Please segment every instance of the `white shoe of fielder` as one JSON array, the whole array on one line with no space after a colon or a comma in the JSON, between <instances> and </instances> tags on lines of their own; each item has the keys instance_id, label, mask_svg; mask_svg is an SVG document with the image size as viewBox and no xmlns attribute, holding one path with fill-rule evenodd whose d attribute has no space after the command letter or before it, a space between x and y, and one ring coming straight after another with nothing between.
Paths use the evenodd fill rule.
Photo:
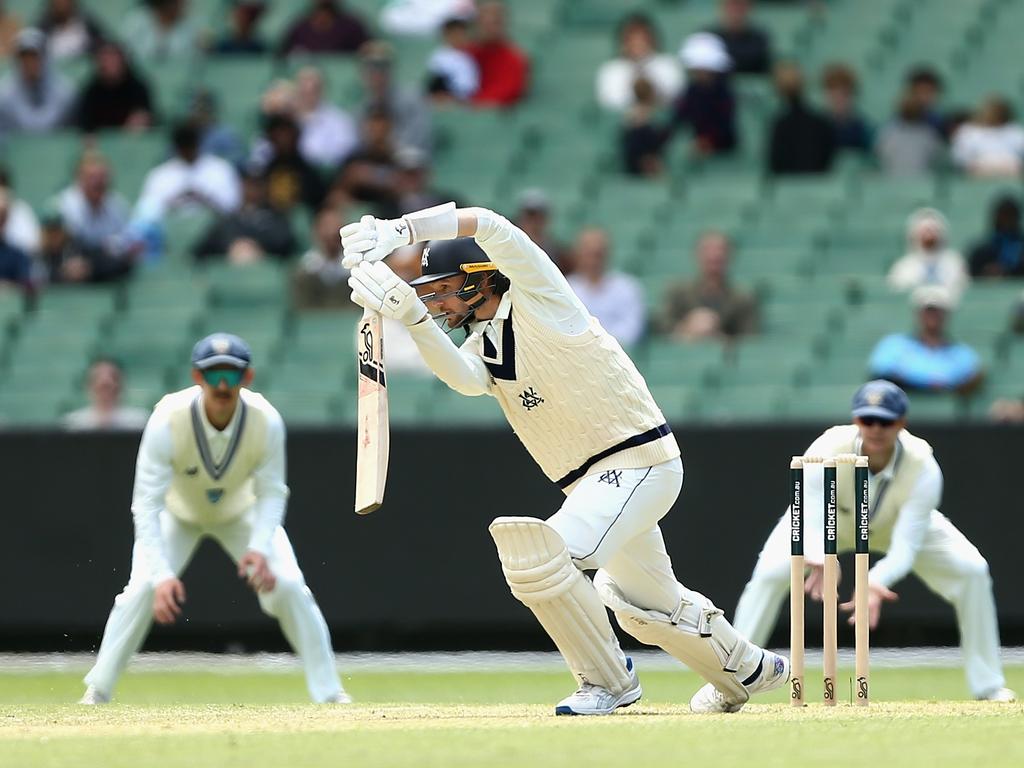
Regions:
<instances>
[{"instance_id":1,"label":"white shoe of fielder","mask_svg":"<svg viewBox=\"0 0 1024 768\"><path fill-rule=\"evenodd\" d=\"M626 657L626 666L631 678L629 688L617 695L606 688L585 682L575 693L559 702L555 709L555 715L609 715L617 708L629 706L641 699L642 690L639 680L634 670L632 658Z\"/></svg>"},{"instance_id":2,"label":"white shoe of fielder","mask_svg":"<svg viewBox=\"0 0 1024 768\"><path fill-rule=\"evenodd\" d=\"M101 691L94 686L89 685L78 703L84 705L100 705L109 703L112 700L110 695Z\"/></svg>"},{"instance_id":3,"label":"white shoe of fielder","mask_svg":"<svg viewBox=\"0 0 1024 768\"><path fill-rule=\"evenodd\" d=\"M695 713L734 713L740 710L753 694L766 692L780 687L789 681L790 673L790 664L786 657L764 650L758 676L749 684L744 684L746 696L741 700L733 696L724 694L709 682L695 693L690 702L690 710Z\"/></svg>"},{"instance_id":4,"label":"white shoe of fielder","mask_svg":"<svg viewBox=\"0 0 1024 768\"><path fill-rule=\"evenodd\" d=\"M324 703L345 705L353 703L351 696L344 691L342 691L325 699Z\"/></svg>"},{"instance_id":5,"label":"white shoe of fielder","mask_svg":"<svg viewBox=\"0 0 1024 768\"><path fill-rule=\"evenodd\" d=\"M1008 703L1017 701L1016 693L1011 689L1004 687L1002 687L988 694L978 697L981 700Z\"/></svg>"}]
</instances>

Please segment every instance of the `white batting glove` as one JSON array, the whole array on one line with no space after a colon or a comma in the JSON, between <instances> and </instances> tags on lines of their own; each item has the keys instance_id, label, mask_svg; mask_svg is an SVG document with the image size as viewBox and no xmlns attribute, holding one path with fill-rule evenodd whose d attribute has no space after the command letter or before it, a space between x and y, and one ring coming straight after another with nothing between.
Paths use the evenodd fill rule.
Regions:
<instances>
[{"instance_id":1,"label":"white batting glove","mask_svg":"<svg viewBox=\"0 0 1024 768\"><path fill-rule=\"evenodd\" d=\"M426 316L427 308L411 286L394 274L390 267L382 261L371 263L359 263L352 270L348 285L352 289L351 300L359 306L375 311L386 317L395 319L406 325L416 324Z\"/></svg>"},{"instance_id":2,"label":"white batting glove","mask_svg":"<svg viewBox=\"0 0 1024 768\"><path fill-rule=\"evenodd\" d=\"M404 219L382 220L366 214L359 222L347 225L340 230L343 249L342 266L350 269L362 262L376 262L391 254L396 249L410 243L410 226Z\"/></svg>"}]
</instances>

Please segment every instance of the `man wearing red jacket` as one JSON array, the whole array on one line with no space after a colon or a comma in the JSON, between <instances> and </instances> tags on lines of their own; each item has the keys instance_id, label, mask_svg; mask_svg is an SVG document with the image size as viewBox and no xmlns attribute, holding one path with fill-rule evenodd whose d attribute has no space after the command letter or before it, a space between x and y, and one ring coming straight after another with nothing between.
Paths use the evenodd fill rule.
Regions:
<instances>
[{"instance_id":1,"label":"man wearing red jacket","mask_svg":"<svg viewBox=\"0 0 1024 768\"><path fill-rule=\"evenodd\" d=\"M469 51L477 63L480 74L480 87L472 98L473 103L482 106L510 106L518 102L525 93L528 81L529 63L525 54L507 38L505 4L499 0L488 0L479 5L477 22L478 38Z\"/></svg>"}]
</instances>

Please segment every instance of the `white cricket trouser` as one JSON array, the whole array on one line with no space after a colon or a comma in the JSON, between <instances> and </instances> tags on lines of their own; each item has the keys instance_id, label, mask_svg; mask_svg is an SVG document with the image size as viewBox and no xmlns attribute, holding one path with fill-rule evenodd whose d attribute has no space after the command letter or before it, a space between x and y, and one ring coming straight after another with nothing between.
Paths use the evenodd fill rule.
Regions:
<instances>
[{"instance_id":1,"label":"white cricket trouser","mask_svg":"<svg viewBox=\"0 0 1024 768\"><path fill-rule=\"evenodd\" d=\"M972 694L977 697L993 692L1005 684L1000 657L1000 644L992 584L987 562L974 545L939 511L933 509L928 532L911 569L931 590L954 606L958 622L967 681ZM760 554L751 578L743 591L736 610L734 626L753 642L763 644L771 633L783 603L789 594L790 576L790 521L787 513L780 520L769 536Z\"/></svg>"},{"instance_id":2,"label":"white cricket trouser","mask_svg":"<svg viewBox=\"0 0 1024 768\"><path fill-rule=\"evenodd\" d=\"M269 569L277 579L274 591L257 594L261 608L267 614L277 619L285 636L304 664L307 685L312 701L323 702L342 691L334 660L328 628L314 597L305 582L285 530L279 526L273 535L271 550L267 559ZM151 627L155 586L148 580L149 564L145 562L140 546L136 543L128 585L114 600L114 606L107 621L96 663L85 678L85 684L94 686L109 695L132 655L140 648ZM247 552L252 528L251 518L248 514L227 523L204 527L187 524L165 511L160 516L164 551L171 569L180 576L201 539L206 535L215 538L236 562Z\"/></svg>"}]
</instances>

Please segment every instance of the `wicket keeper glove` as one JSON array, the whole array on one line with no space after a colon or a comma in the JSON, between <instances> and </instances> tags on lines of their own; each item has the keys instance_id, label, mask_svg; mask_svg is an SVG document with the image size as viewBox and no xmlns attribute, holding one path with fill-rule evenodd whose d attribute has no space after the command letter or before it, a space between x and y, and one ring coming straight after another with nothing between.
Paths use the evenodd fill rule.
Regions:
<instances>
[{"instance_id":1,"label":"wicket keeper glove","mask_svg":"<svg viewBox=\"0 0 1024 768\"><path fill-rule=\"evenodd\" d=\"M415 325L427 315L427 308L413 288L401 279L384 262L378 261L373 263L359 263L352 270L348 285L352 289L351 300L358 305L399 321L406 325Z\"/></svg>"},{"instance_id":2,"label":"wicket keeper glove","mask_svg":"<svg viewBox=\"0 0 1024 768\"><path fill-rule=\"evenodd\" d=\"M343 249L342 265L349 269L362 262L377 262L389 255L396 249L410 243L410 224L404 219L382 220L366 214L359 222L346 225L340 231Z\"/></svg>"}]
</instances>

